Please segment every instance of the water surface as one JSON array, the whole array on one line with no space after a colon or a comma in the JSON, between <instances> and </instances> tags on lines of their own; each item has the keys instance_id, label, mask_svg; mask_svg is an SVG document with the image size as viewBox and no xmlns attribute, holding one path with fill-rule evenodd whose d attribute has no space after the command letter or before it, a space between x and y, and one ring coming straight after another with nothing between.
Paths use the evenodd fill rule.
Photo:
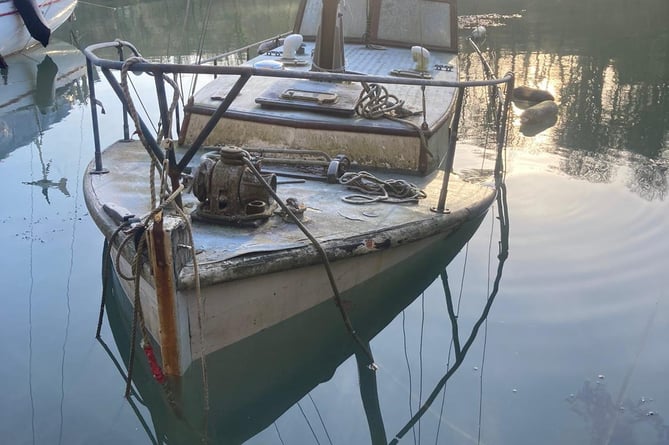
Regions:
<instances>
[{"instance_id":1,"label":"water surface","mask_svg":"<svg viewBox=\"0 0 669 445\"><path fill-rule=\"evenodd\" d=\"M662 22L669 13L666 1L647 0L636 6L595 0L550 2L480 1L460 5L460 13L489 26L483 48L498 75L513 69L520 84L549 89L555 96L560 110L556 125L530 138L522 133L516 107L506 154L509 252L491 310L461 365L427 411L399 443L596 444L669 444L668 355L665 342L669 335L667 200L669 156L669 32ZM0 275L5 305L0 314L0 386L0 438L7 444L103 444L196 443L202 430L201 394L184 403L193 420L175 415L159 386L146 374L138 374L137 389L142 395L131 404L123 398L124 380L105 348L94 337L102 289L102 237L87 214L81 191L82 174L93 150L86 82L78 60L53 52L49 55L64 78L52 94L27 93L33 100L2 109L0 116L0 183L5 196L0 213ZM499 266L500 212L495 205L469 242L440 276L439 259L419 266L412 281L367 289L372 311L380 298L394 302L375 315L355 321L372 332L379 325L370 345L380 368L376 375L381 419L364 412L370 381L361 382L350 339L341 333L327 305L264 336L239 345L209 363L212 400L209 421L231 426L215 430L209 443L231 443L248 438L248 443L367 443L383 431L388 442L406 425L455 361L445 297L449 291L457 308L461 338L466 338L486 305ZM227 1L209 10L207 1L110 1L101 6L80 2L76 21L57 31L58 39L78 46L119 37L134 42L147 57L165 60L194 60L201 46L205 54L215 54L289 29L297 1ZM486 96L466 98L472 109L464 117L457 168L472 175L490 167L490 120L485 111ZM128 342L122 308L111 309L103 325L102 338L123 371ZM475 53L461 39L463 78L482 75ZM37 71L21 71L10 64L2 95L18 80L37 83ZM122 136L116 120L101 114L103 146ZM97 83L99 99L111 116L118 108L108 87ZM242 383L215 380L217 375L243 376ZM208 32L202 41L199 26L208 18ZM254 393L272 394L252 405ZM35 53L33 66L44 61L44 53ZM197 387L198 372L189 376ZM498 12L509 17L479 15Z\"/></svg>"}]
</instances>

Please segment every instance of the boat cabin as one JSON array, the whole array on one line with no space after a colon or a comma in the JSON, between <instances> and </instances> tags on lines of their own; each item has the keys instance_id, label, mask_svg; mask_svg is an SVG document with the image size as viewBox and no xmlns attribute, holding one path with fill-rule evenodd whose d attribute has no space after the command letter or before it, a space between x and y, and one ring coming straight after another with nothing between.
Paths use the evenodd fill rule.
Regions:
<instances>
[{"instance_id":1,"label":"boat cabin","mask_svg":"<svg viewBox=\"0 0 669 445\"><path fill-rule=\"evenodd\" d=\"M457 52L457 13L455 0L424 0L414 1L392 0L375 0L359 1L348 1L340 8L343 38L346 43L366 43L378 45L409 48L415 45L420 45L432 51L446 51ZM322 19L321 10L325 3L320 0L305 0L301 4L293 32L303 35L306 40L316 40Z\"/></svg>"},{"instance_id":2,"label":"boat cabin","mask_svg":"<svg viewBox=\"0 0 669 445\"><path fill-rule=\"evenodd\" d=\"M290 78L279 81L271 77L253 76L234 99L204 144L212 146L235 145L250 151L265 147L305 150L318 149L333 157L344 153L357 168L425 174L435 169L448 148L448 124L452 115L456 88L414 85L408 84L412 79L430 79L449 82L458 81L455 0L418 0L414 1L388 0L348 0L304 0L300 7L293 34L261 46L262 54L248 60L242 65L299 72L312 71L363 74L374 78L391 76L409 81L405 84L376 84L364 82L332 82ZM234 76L222 76L202 88L187 107L186 129L182 131L181 142L189 145L202 130L221 103L227 99L237 80ZM374 96L368 109L360 102L367 96Z\"/></svg>"}]
</instances>

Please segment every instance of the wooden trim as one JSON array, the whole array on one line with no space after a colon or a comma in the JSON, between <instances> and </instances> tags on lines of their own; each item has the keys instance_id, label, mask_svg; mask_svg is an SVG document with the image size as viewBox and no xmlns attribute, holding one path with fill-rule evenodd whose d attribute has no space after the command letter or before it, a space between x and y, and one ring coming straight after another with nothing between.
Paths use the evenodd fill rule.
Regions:
<instances>
[{"instance_id":1,"label":"wooden trim","mask_svg":"<svg viewBox=\"0 0 669 445\"><path fill-rule=\"evenodd\" d=\"M299 33L303 20L306 7L307 0L301 0L300 5L299 5L293 30L294 33Z\"/></svg>"},{"instance_id":2,"label":"wooden trim","mask_svg":"<svg viewBox=\"0 0 669 445\"><path fill-rule=\"evenodd\" d=\"M148 230L149 240L149 256L153 272L159 323L159 338L162 362L165 374L169 376L176 376L181 375L179 351L179 331L177 326L176 305L176 289L172 253L172 245L169 233L164 231L162 213L160 212L154 216L152 227Z\"/></svg>"},{"instance_id":3,"label":"wooden trim","mask_svg":"<svg viewBox=\"0 0 669 445\"><path fill-rule=\"evenodd\" d=\"M291 118L274 117L265 115L259 115L235 111L228 111L221 117L236 120L240 120L259 123L285 126L289 126L294 128L313 129L328 131L345 131L357 133L383 134L387 135L406 136L417 136L416 130L409 126L403 127L389 127L358 125L350 125L334 124L325 120L321 121L302 121ZM212 109L195 105L185 110L186 114L192 113L201 115L210 116L214 113ZM425 136L429 138L433 133L432 129L424 132ZM434 128L439 128L435 124Z\"/></svg>"},{"instance_id":4,"label":"wooden trim","mask_svg":"<svg viewBox=\"0 0 669 445\"><path fill-rule=\"evenodd\" d=\"M451 48L454 52L458 52L459 48L458 35L458 18L457 20L458 15L457 0L453 0L449 2L451 6L451 24L450 22L451 30Z\"/></svg>"},{"instance_id":5,"label":"wooden trim","mask_svg":"<svg viewBox=\"0 0 669 445\"><path fill-rule=\"evenodd\" d=\"M372 42L376 42L378 39L378 30L380 22L380 16L381 6L382 0L370 0L370 6L372 17L371 29L372 28L370 39Z\"/></svg>"}]
</instances>

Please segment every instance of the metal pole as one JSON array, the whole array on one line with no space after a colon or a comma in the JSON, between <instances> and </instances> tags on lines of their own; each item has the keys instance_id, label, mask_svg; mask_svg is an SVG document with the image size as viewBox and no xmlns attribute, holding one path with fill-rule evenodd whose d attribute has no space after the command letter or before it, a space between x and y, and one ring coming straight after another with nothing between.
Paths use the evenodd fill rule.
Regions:
<instances>
[{"instance_id":1,"label":"metal pole","mask_svg":"<svg viewBox=\"0 0 669 445\"><path fill-rule=\"evenodd\" d=\"M148 128L140 117L139 120L140 128L149 145L150 146L146 149L151 151L161 164L164 160L164 156L156 141ZM127 107L127 103L123 91L121 87L116 79L107 68L103 68L102 71L107 80L121 102Z\"/></svg>"},{"instance_id":2,"label":"metal pole","mask_svg":"<svg viewBox=\"0 0 669 445\"><path fill-rule=\"evenodd\" d=\"M170 123L169 114L166 96L165 85L162 72L158 72L154 74L154 79L161 118L162 126L162 132L163 138L168 138L170 133Z\"/></svg>"},{"instance_id":3,"label":"metal pole","mask_svg":"<svg viewBox=\"0 0 669 445\"><path fill-rule=\"evenodd\" d=\"M108 173L108 170L103 168L102 161L100 139L98 117L96 108L98 103L95 93L93 67L91 61L87 58L86 65L87 63L87 74L89 87L89 91L91 114L94 140L95 154L95 169L89 173L94 174L101 174Z\"/></svg>"},{"instance_id":4,"label":"metal pole","mask_svg":"<svg viewBox=\"0 0 669 445\"><path fill-rule=\"evenodd\" d=\"M446 155L444 173L440 196L437 207L430 209L437 213L449 213L450 211L445 208L445 204L447 195L449 179L453 166L456 147L457 138L459 123L464 95L465 87L459 87L457 93L456 106L450 130L448 151Z\"/></svg>"},{"instance_id":5,"label":"metal pole","mask_svg":"<svg viewBox=\"0 0 669 445\"><path fill-rule=\"evenodd\" d=\"M202 145L206 139L214 129L223 115L227 110L252 75L248 74L242 74L227 94L225 98L216 110L195 140L188 151L184 155L181 159L178 165L178 171L182 173L197 151Z\"/></svg>"},{"instance_id":6,"label":"metal pole","mask_svg":"<svg viewBox=\"0 0 669 445\"><path fill-rule=\"evenodd\" d=\"M126 104L127 103L123 103L123 127L124 141L130 141L129 123L128 118L128 108ZM123 46L119 45L117 48L119 59L122 63L124 60Z\"/></svg>"},{"instance_id":7,"label":"metal pole","mask_svg":"<svg viewBox=\"0 0 669 445\"><path fill-rule=\"evenodd\" d=\"M510 78L506 86L505 98L502 111L502 115L501 117L497 135L497 153L495 171L496 176L501 175L503 170L502 153L506 143L508 115L515 81L513 73L510 73Z\"/></svg>"}]
</instances>

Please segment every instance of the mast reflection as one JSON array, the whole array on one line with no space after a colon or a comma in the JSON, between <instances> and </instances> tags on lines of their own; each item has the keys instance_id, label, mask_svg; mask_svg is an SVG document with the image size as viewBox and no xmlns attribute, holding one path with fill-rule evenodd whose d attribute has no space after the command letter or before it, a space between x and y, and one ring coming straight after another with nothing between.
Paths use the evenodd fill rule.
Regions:
<instances>
[{"instance_id":1,"label":"mast reflection","mask_svg":"<svg viewBox=\"0 0 669 445\"><path fill-rule=\"evenodd\" d=\"M554 95L559 106L557 119L545 123L544 127L531 128L517 123L509 134L509 145L521 148L540 146L543 150L558 151L563 160L558 167L567 174L592 182L607 183L614 181L621 164L630 166L628 188L647 200L664 199L669 191L667 180L669 165L666 156L669 140L669 82L667 77L669 33L656 31L666 27L659 17L669 13L669 3L661 0L649 0L644 8L617 6L594 0L585 5L575 0L567 0L560 2L542 2L532 6L531 17L505 16L496 17L492 24L489 15L469 16L467 27L481 22L491 26L483 48L496 76L511 70L516 73L517 84L548 90ZM469 79L482 74L477 62L478 55L463 42L461 55L463 71ZM463 135L482 144L482 132L488 120L480 118L481 113L463 117L468 122ZM484 0L477 8L496 10L494 2ZM518 119L523 110L517 108L516 113ZM519 11L524 6L522 0L518 5Z\"/></svg>"}]
</instances>

